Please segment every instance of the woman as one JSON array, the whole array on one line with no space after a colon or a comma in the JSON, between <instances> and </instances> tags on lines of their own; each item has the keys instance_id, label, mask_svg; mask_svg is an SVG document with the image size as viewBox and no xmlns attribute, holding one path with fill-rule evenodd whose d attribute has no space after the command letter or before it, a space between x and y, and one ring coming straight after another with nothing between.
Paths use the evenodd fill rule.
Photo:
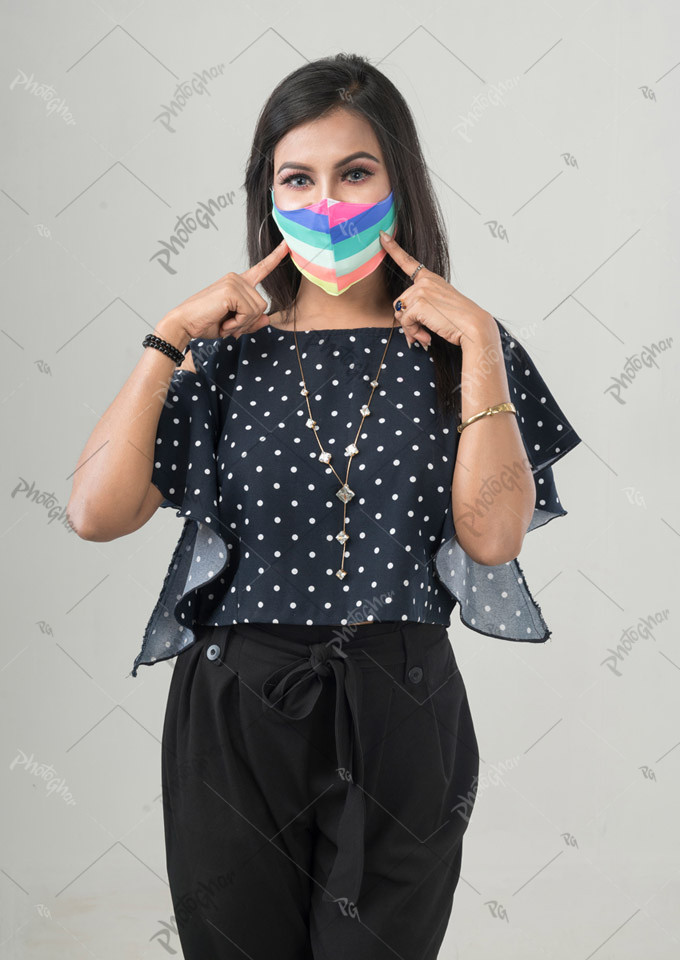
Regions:
<instances>
[{"instance_id":1,"label":"woman","mask_svg":"<svg viewBox=\"0 0 680 960\"><path fill-rule=\"evenodd\" d=\"M249 270L229 273L167 314L143 344L150 346L87 443L77 472L68 515L83 538L106 541L140 528L160 506L173 507L185 522L133 669L177 656L164 719L162 761L167 866L178 931L187 958L436 958L444 937L461 868L462 841L474 803L480 759L469 704L447 631L456 602L463 622L485 636L541 642L550 634L516 560L527 531L563 514L550 466L579 441L527 354L496 319L449 284L445 232L408 107L391 82L361 57L340 54L299 68L275 88L259 118L246 174Z\"/></svg>"}]
</instances>

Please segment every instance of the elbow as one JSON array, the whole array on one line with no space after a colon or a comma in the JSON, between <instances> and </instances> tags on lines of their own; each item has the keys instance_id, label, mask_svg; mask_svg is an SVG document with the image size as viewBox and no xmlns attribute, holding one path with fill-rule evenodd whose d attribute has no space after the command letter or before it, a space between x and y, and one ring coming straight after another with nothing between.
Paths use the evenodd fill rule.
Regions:
<instances>
[{"instance_id":1,"label":"elbow","mask_svg":"<svg viewBox=\"0 0 680 960\"><path fill-rule=\"evenodd\" d=\"M486 554L485 557L477 562L489 566L495 566L508 563L517 558L521 551L521 544L517 547L507 548L499 548Z\"/></svg>"},{"instance_id":2,"label":"elbow","mask_svg":"<svg viewBox=\"0 0 680 960\"><path fill-rule=\"evenodd\" d=\"M475 562L484 566L497 566L510 562L520 555L523 539L516 541L489 542L488 538L485 542L477 542L470 544L461 541L459 536L459 542L466 554Z\"/></svg>"},{"instance_id":3,"label":"elbow","mask_svg":"<svg viewBox=\"0 0 680 960\"><path fill-rule=\"evenodd\" d=\"M92 514L86 510L76 508L76 506L69 501L67 505L66 512L68 522L71 528L81 540L95 542L106 542L115 539L105 533Z\"/></svg>"},{"instance_id":4,"label":"elbow","mask_svg":"<svg viewBox=\"0 0 680 960\"><path fill-rule=\"evenodd\" d=\"M484 550L480 552L472 553L464 548L469 557L477 563L484 566L498 566L509 562L515 559L519 556L520 550Z\"/></svg>"},{"instance_id":5,"label":"elbow","mask_svg":"<svg viewBox=\"0 0 680 960\"><path fill-rule=\"evenodd\" d=\"M98 538L95 530L87 521L79 517L77 519L67 507L67 517L70 528L81 539L87 541L97 541Z\"/></svg>"},{"instance_id":6,"label":"elbow","mask_svg":"<svg viewBox=\"0 0 680 960\"><path fill-rule=\"evenodd\" d=\"M74 505L70 499L66 508L66 516L70 529L81 539L86 540L90 539L89 530L81 515L77 511Z\"/></svg>"},{"instance_id":7,"label":"elbow","mask_svg":"<svg viewBox=\"0 0 680 960\"><path fill-rule=\"evenodd\" d=\"M523 519L513 510L513 523L508 523L507 514L504 518L506 523L496 525L487 523L485 528L478 527L473 531L470 525L455 524L458 542L470 559L483 566L498 566L515 560L520 554L525 536L530 526L535 507L536 490L532 490L530 502L526 505ZM460 536L459 525L465 535Z\"/></svg>"}]
</instances>

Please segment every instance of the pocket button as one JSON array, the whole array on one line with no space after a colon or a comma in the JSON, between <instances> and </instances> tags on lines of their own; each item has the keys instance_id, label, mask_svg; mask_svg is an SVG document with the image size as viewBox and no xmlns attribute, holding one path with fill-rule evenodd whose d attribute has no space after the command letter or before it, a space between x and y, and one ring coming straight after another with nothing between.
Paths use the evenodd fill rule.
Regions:
<instances>
[{"instance_id":1,"label":"pocket button","mask_svg":"<svg viewBox=\"0 0 680 960\"><path fill-rule=\"evenodd\" d=\"M421 667L415 666L410 669L408 673L408 677L410 681L414 683L420 683L423 677L423 671Z\"/></svg>"},{"instance_id":2,"label":"pocket button","mask_svg":"<svg viewBox=\"0 0 680 960\"><path fill-rule=\"evenodd\" d=\"M206 654L208 659L213 660L217 659L220 654L220 647L215 644L211 644L207 649Z\"/></svg>"}]
</instances>

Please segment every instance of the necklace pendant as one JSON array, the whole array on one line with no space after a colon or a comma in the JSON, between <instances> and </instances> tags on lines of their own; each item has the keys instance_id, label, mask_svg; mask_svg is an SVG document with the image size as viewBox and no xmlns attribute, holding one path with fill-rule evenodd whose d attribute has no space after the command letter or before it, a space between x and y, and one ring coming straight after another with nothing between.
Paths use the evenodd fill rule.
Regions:
<instances>
[{"instance_id":1,"label":"necklace pendant","mask_svg":"<svg viewBox=\"0 0 680 960\"><path fill-rule=\"evenodd\" d=\"M318 455L318 459L322 462L329 463L331 459L331 452L323 451Z\"/></svg>"},{"instance_id":2,"label":"necklace pendant","mask_svg":"<svg viewBox=\"0 0 680 960\"><path fill-rule=\"evenodd\" d=\"M350 489L346 483L336 492L336 496L341 500L346 503L355 495L354 491Z\"/></svg>"},{"instance_id":3,"label":"necklace pendant","mask_svg":"<svg viewBox=\"0 0 680 960\"><path fill-rule=\"evenodd\" d=\"M309 391L305 388L304 387L300 390L300 394L306 396L308 395Z\"/></svg>"},{"instance_id":4,"label":"necklace pendant","mask_svg":"<svg viewBox=\"0 0 680 960\"><path fill-rule=\"evenodd\" d=\"M349 538L349 536L345 533L344 529L336 535L335 539L339 541L341 544L346 542Z\"/></svg>"},{"instance_id":5,"label":"necklace pendant","mask_svg":"<svg viewBox=\"0 0 680 960\"><path fill-rule=\"evenodd\" d=\"M306 424L307 427L316 429L317 425L315 421L311 417L307 419Z\"/></svg>"},{"instance_id":6,"label":"necklace pendant","mask_svg":"<svg viewBox=\"0 0 680 960\"><path fill-rule=\"evenodd\" d=\"M345 447L345 456L351 456L355 455L359 452L357 446L353 443L352 443Z\"/></svg>"},{"instance_id":7,"label":"necklace pendant","mask_svg":"<svg viewBox=\"0 0 680 960\"><path fill-rule=\"evenodd\" d=\"M367 416L370 415L370 409L368 405L364 404L360 409L360 411L363 416Z\"/></svg>"},{"instance_id":8,"label":"necklace pendant","mask_svg":"<svg viewBox=\"0 0 680 960\"><path fill-rule=\"evenodd\" d=\"M347 574L345 570L344 569L340 569L336 571L336 576L341 579L345 579L344 578Z\"/></svg>"},{"instance_id":9,"label":"necklace pendant","mask_svg":"<svg viewBox=\"0 0 680 960\"><path fill-rule=\"evenodd\" d=\"M378 386L378 381L377 379L371 381L370 384L374 388Z\"/></svg>"}]
</instances>

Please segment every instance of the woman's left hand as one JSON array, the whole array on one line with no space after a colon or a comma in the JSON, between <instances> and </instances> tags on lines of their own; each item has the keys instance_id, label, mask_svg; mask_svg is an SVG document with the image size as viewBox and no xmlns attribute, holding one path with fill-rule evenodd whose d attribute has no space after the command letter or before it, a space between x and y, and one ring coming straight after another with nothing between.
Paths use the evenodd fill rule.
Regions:
<instances>
[{"instance_id":1,"label":"woman's left hand","mask_svg":"<svg viewBox=\"0 0 680 960\"><path fill-rule=\"evenodd\" d=\"M494 339L500 334L493 316L461 293L439 275L424 267L418 271L412 284L394 301L395 315L403 327L409 346L414 340L428 347L431 341L430 330L463 349L489 337ZM385 250L409 277L420 264L411 256L392 238L381 232L381 241ZM398 312L395 305L402 300L402 309Z\"/></svg>"}]
</instances>

